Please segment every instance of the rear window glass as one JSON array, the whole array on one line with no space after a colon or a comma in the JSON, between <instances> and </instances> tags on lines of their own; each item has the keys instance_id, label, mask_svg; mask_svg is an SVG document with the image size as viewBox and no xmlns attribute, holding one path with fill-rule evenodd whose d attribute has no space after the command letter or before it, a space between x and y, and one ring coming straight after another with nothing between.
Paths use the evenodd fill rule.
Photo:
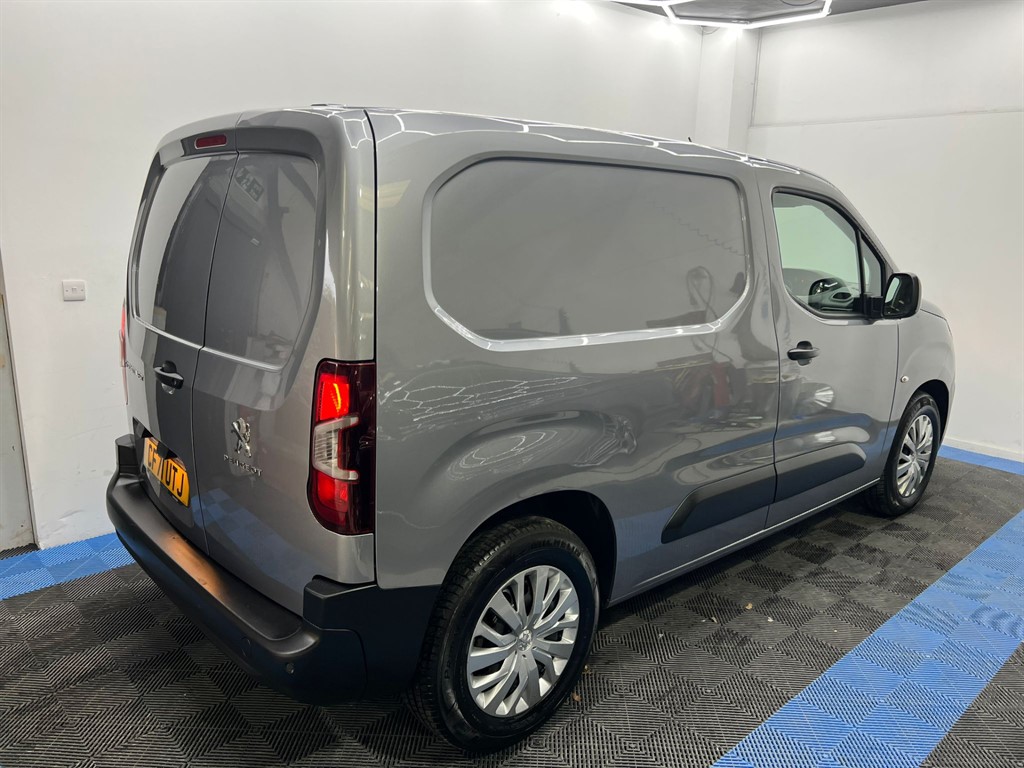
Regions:
<instances>
[{"instance_id":1,"label":"rear window glass","mask_svg":"<svg viewBox=\"0 0 1024 768\"><path fill-rule=\"evenodd\" d=\"M316 247L317 174L315 163L304 157L273 154L240 154L234 171L221 223L209 289L205 345L216 350L267 364L285 364L293 349L309 305Z\"/></svg>"},{"instance_id":2,"label":"rear window glass","mask_svg":"<svg viewBox=\"0 0 1024 768\"><path fill-rule=\"evenodd\" d=\"M747 254L738 188L728 179L693 174L577 163L522 160L499 160L475 164L440 187L432 204L428 281L435 300L454 320L479 335L493 340L594 334L707 323L718 319L738 301L747 280Z\"/></svg>"},{"instance_id":3,"label":"rear window glass","mask_svg":"<svg viewBox=\"0 0 1024 768\"><path fill-rule=\"evenodd\" d=\"M217 228L234 161L231 157L208 157L184 160L171 165L162 173L152 197L133 272L134 312L143 322L175 336L198 344L202 343L206 299L205 282L208 276L217 233Z\"/></svg>"}]
</instances>

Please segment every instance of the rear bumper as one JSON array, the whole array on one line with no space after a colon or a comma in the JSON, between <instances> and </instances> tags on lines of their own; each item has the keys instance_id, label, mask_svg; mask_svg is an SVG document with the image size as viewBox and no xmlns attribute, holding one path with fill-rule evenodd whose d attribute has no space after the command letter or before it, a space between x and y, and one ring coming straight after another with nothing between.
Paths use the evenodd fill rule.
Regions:
<instances>
[{"instance_id":1,"label":"rear bumper","mask_svg":"<svg viewBox=\"0 0 1024 768\"><path fill-rule=\"evenodd\" d=\"M124 546L176 605L242 667L272 687L304 702L325 703L356 699L369 692L389 692L406 687L413 676L437 587L383 590L375 585L347 586L317 576L305 588L303 617L288 611L236 578L178 533L148 498L134 466L122 464L108 486L106 497L108 514ZM119 439L118 456L129 456L121 447Z\"/></svg>"}]
</instances>

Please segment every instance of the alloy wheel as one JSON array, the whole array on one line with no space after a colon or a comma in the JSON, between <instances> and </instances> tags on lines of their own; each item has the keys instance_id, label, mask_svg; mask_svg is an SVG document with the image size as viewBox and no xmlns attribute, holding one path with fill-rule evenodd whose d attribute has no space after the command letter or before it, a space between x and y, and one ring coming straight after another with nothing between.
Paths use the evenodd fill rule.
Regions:
<instances>
[{"instance_id":1,"label":"alloy wheel","mask_svg":"<svg viewBox=\"0 0 1024 768\"><path fill-rule=\"evenodd\" d=\"M922 484L931 461L934 441L934 431L931 418L925 414L920 414L913 420L904 437L896 468L896 487L901 496L905 498L912 497Z\"/></svg>"},{"instance_id":2,"label":"alloy wheel","mask_svg":"<svg viewBox=\"0 0 1024 768\"><path fill-rule=\"evenodd\" d=\"M580 617L579 600L576 590L568 576L556 567L541 565L523 570L511 578L492 596L476 622L466 663L466 677L473 700L482 711L492 716L508 717L525 713L551 692L568 663L575 646Z\"/></svg>"}]
</instances>

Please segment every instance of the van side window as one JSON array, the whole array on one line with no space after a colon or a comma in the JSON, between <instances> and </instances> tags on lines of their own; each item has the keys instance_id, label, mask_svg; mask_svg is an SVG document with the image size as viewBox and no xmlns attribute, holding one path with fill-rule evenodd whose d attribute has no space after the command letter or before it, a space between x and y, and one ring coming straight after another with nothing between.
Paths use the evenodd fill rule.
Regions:
<instances>
[{"instance_id":1,"label":"van side window","mask_svg":"<svg viewBox=\"0 0 1024 768\"><path fill-rule=\"evenodd\" d=\"M585 163L503 159L479 163L455 175L438 189L431 205L428 282L434 301L457 322L483 338L497 340L586 335L712 323L738 303L747 283L748 255L739 189L728 179L688 173Z\"/></svg>"},{"instance_id":2,"label":"van side window","mask_svg":"<svg viewBox=\"0 0 1024 768\"><path fill-rule=\"evenodd\" d=\"M842 315L861 313L861 270L857 231L833 206L811 198L780 192L773 195L773 206L783 270L783 280L790 295L799 302L820 313Z\"/></svg>"},{"instance_id":3,"label":"van side window","mask_svg":"<svg viewBox=\"0 0 1024 768\"><path fill-rule=\"evenodd\" d=\"M275 154L240 154L232 178L220 227L210 281L206 317L206 345L212 349L267 364L283 365L291 354L309 305L316 247L317 171L314 162L304 157Z\"/></svg>"},{"instance_id":4,"label":"van side window","mask_svg":"<svg viewBox=\"0 0 1024 768\"><path fill-rule=\"evenodd\" d=\"M183 160L172 164L164 170L151 197L138 250L133 263L131 293L133 314L152 327L195 344L202 344L205 312L205 292L201 283L197 286L197 277L209 274L219 221L235 157L207 157Z\"/></svg>"},{"instance_id":5,"label":"van side window","mask_svg":"<svg viewBox=\"0 0 1024 768\"><path fill-rule=\"evenodd\" d=\"M861 241L861 255L863 267L865 294L875 297L881 297L883 289L883 261L873 247L862 236Z\"/></svg>"}]
</instances>

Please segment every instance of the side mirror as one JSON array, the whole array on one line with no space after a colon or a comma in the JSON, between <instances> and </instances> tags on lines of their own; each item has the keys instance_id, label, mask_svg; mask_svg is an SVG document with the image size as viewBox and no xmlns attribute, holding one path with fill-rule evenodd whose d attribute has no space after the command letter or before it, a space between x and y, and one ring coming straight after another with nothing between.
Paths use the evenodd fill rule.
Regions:
<instances>
[{"instance_id":1,"label":"side mirror","mask_svg":"<svg viewBox=\"0 0 1024 768\"><path fill-rule=\"evenodd\" d=\"M910 273L895 273L890 276L885 289L881 312L882 318L897 319L909 317L915 314L919 308L921 300L921 287L919 278L915 275Z\"/></svg>"}]
</instances>

